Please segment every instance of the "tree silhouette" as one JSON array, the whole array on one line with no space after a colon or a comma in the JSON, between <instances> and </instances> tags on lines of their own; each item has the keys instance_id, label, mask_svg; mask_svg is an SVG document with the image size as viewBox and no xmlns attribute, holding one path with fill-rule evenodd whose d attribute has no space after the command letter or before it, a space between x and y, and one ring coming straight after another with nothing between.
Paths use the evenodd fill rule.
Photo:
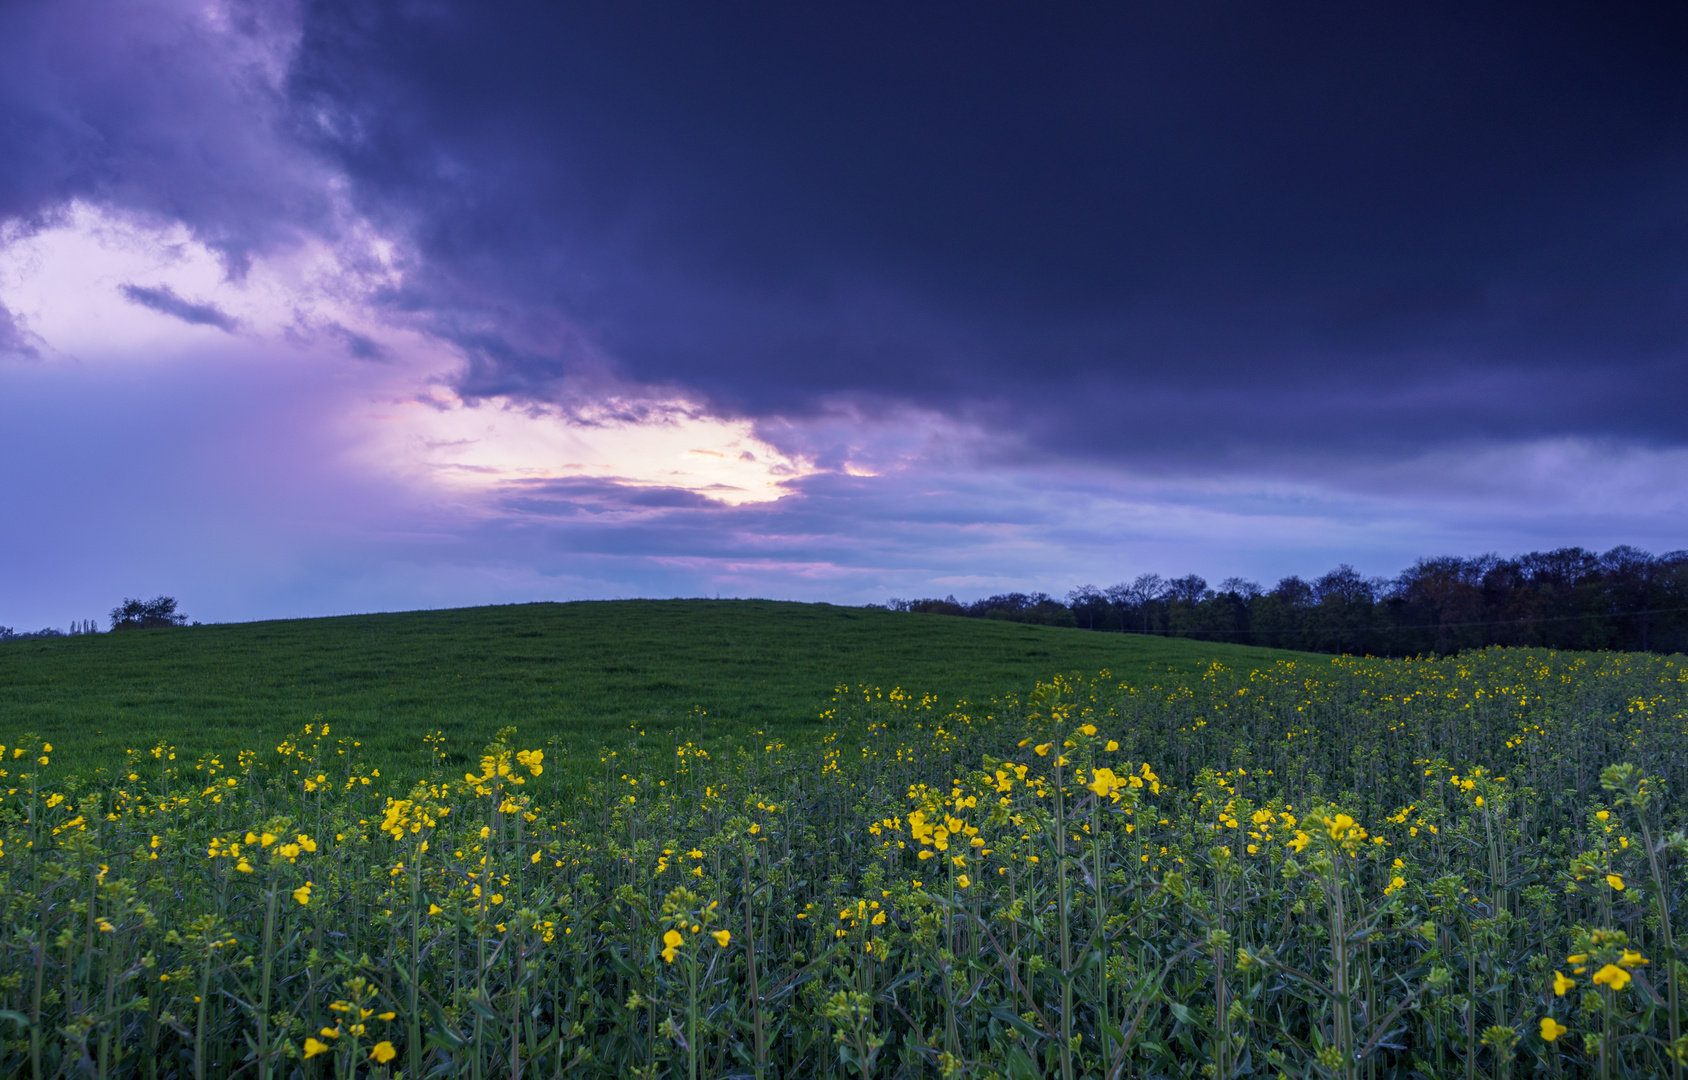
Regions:
<instances>
[{"instance_id":1,"label":"tree silhouette","mask_svg":"<svg viewBox=\"0 0 1688 1080\"><path fill-rule=\"evenodd\" d=\"M181 626L187 624L187 616L177 613L177 599L166 596L159 596L145 602L138 599L126 598L123 603L111 611L112 631Z\"/></svg>"}]
</instances>

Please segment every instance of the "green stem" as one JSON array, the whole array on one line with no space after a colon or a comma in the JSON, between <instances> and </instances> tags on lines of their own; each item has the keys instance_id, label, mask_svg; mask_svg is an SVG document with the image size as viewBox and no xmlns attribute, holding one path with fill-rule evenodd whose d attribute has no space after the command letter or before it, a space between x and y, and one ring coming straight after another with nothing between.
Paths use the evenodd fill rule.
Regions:
<instances>
[{"instance_id":1,"label":"green stem","mask_svg":"<svg viewBox=\"0 0 1688 1080\"><path fill-rule=\"evenodd\" d=\"M1062 997L1061 1019L1062 1037L1060 1052L1062 1080L1073 1080L1073 1067L1071 1047L1072 1035L1072 978L1073 968L1070 926L1070 892L1066 860L1066 821L1060 748L1056 746L1055 793L1056 809L1055 820L1057 857L1056 861L1060 950L1061 993Z\"/></svg>"},{"instance_id":2,"label":"green stem","mask_svg":"<svg viewBox=\"0 0 1688 1080\"><path fill-rule=\"evenodd\" d=\"M1101 850L1100 796L1098 796L1092 815L1092 852L1095 893L1095 924L1094 931L1096 946L1103 956L1102 962L1098 964L1093 1003L1097 1019L1096 1027L1102 1043L1102 1062L1109 1062L1112 1057L1111 1040L1102 1021L1108 1017L1108 998L1105 925L1106 897L1104 888L1103 865Z\"/></svg>"},{"instance_id":3,"label":"green stem","mask_svg":"<svg viewBox=\"0 0 1688 1080\"><path fill-rule=\"evenodd\" d=\"M1465 1070L1467 1080L1475 1080L1476 1074L1477 1043L1476 1030L1477 984L1477 945L1475 928L1468 919L1466 925L1468 972L1468 980L1466 1000L1466 1047Z\"/></svg>"},{"instance_id":4,"label":"green stem","mask_svg":"<svg viewBox=\"0 0 1688 1080\"><path fill-rule=\"evenodd\" d=\"M44 983L46 918L45 911L38 914L40 927L34 951L35 967L32 1003L30 1038L30 1052L33 1080L42 1080L41 1061L41 1030Z\"/></svg>"},{"instance_id":5,"label":"green stem","mask_svg":"<svg viewBox=\"0 0 1688 1080\"><path fill-rule=\"evenodd\" d=\"M753 909L750 870L750 856L747 851L744 861L745 929L745 942L747 969L747 978L752 1004L755 1061L754 1068L756 1080L763 1080L767 1059L764 1031L764 1024L756 952L755 921Z\"/></svg>"},{"instance_id":6,"label":"green stem","mask_svg":"<svg viewBox=\"0 0 1688 1080\"><path fill-rule=\"evenodd\" d=\"M420 884L422 851L420 842L414 854L412 874L410 933L410 961L407 1022L407 1046L410 1065L410 1076L422 1077L422 1051L419 1006L420 951L419 946L419 923L422 916Z\"/></svg>"},{"instance_id":7,"label":"green stem","mask_svg":"<svg viewBox=\"0 0 1688 1080\"><path fill-rule=\"evenodd\" d=\"M209 992L209 984L211 965L211 942L202 930L200 937L205 949L205 958L202 968L197 1004L195 1034L194 1075L195 1080L205 1080L205 1064L204 1039Z\"/></svg>"},{"instance_id":8,"label":"green stem","mask_svg":"<svg viewBox=\"0 0 1688 1080\"><path fill-rule=\"evenodd\" d=\"M1340 1077L1350 1077L1353 1073L1353 1039L1345 910L1341 870L1337 860L1343 856L1339 850L1332 853L1330 881L1330 942L1334 997L1334 1032L1336 1047L1340 1057Z\"/></svg>"},{"instance_id":9,"label":"green stem","mask_svg":"<svg viewBox=\"0 0 1688 1080\"><path fill-rule=\"evenodd\" d=\"M698 1073L697 1052L697 950L694 946L688 958L688 1059L690 1080L697 1080Z\"/></svg>"},{"instance_id":10,"label":"green stem","mask_svg":"<svg viewBox=\"0 0 1688 1080\"><path fill-rule=\"evenodd\" d=\"M1636 811L1648 855L1650 871L1655 888L1655 899L1660 922L1660 938L1664 955L1664 968L1668 977L1669 1024L1673 1076L1680 1080L1682 1073L1682 1064L1677 1057L1678 1041L1681 1036L1680 1025L1679 982L1667 894L1664 879L1643 807L1637 806Z\"/></svg>"},{"instance_id":11,"label":"green stem","mask_svg":"<svg viewBox=\"0 0 1688 1080\"><path fill-rule=\"evenodd\" d=\"M266 905L259 1009L257 1018L258 1034L258 1059L260 1080L270 1080L270 1046L268 1036L268 1026L271 1007L271 991L272 987L274 927L277 908L277 891L273 882L266 895Z\"/></svg>"}]
</instances>

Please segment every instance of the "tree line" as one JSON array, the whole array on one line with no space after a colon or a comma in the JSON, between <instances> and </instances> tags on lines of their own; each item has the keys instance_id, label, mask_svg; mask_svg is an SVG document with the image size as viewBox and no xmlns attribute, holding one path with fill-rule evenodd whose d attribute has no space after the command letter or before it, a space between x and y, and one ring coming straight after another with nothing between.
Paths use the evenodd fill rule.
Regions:
<instances>
[{"instance_id":1,"label":"tree line","mask_svg":"<svg viewBox=\"0 0 1688 1080\"><path fill-rule=\"evenodd\" d=\"M183 626L188 624L188 618L177 611L178 601L173 597L159 596L149 600L127 598L110 612L111 631ZM20 632L11 627L0 626L0 641L52 638L100 633L97 619L78 619L71 622L68 631L50 627L35 631Z\"/></svg>"},{"instance_id":2,"label":"tree line","mask_svg":"<svg viewBox=\"0 0 1688 1080\"><path fill-rule=\"evenodd\" d=\"M1085 584L1058 600L1045 593L1003 593L964 604L953 597L888 601L889 609L1079 628L1101 632L1156 634L1319 652L1385 656L1442 655L1492 645L1535 646L1559 649L1688 652L1688 550L1656 556L1625 544L1603 553L1572 547L1505 558L1490 554L1469 558L1446 556L1420 559L1394 578L1364 577L1346 563L1318 578L1285 577L1270 589L1242 578L1230 577L1214 588L1196 574L1167 579L1152 573L1105 588Z\"/></svg>"}]
</instances>

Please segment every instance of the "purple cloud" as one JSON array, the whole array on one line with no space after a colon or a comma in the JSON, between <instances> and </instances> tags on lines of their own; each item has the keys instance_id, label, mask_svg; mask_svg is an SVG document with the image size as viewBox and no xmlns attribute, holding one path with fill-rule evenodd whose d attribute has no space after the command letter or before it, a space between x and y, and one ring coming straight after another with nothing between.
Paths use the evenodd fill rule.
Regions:
<instances>
[{"instance_id":1,"label":"purple cloud","mask_svg":"<svg viewBox=\"0 0 1688 1080\"><path fill-rule=\"evenodd\" d=\"M672 8L223 2L20 0L0 8L0 451L33 465L6 492L17 519L65 524L0 538L0 559L42 568L38 581L0 584L0 616L22 625L100 612L118 595L170 591L212 619L503 599L732 591L847 600L1110 582L1136 573L1315 574L1342 560L1383 575L1424 554L1582 545L1681 547L1688 346L1688 69L1679 54L1685 15L1668 9L1259 9L1241 5L951 12L940 8ZM17 255L69 223L82 244L55 262ZM100 243L123 229L150 239L119 261Z\"/></svg>"},{"instance_id":2,"label":"purple cloud","mask_svg":"<svg viewBox=\"0 0 1688 1080\"><path fill-rule=\"evenodd\" d=\"M125 298L134 303L193 325L207 325L232 333L238 328L238 321L212 304L191 302L183 298L168 286L145 287L124 283L119 290Z\"/></svg>"},{"instance_id":3,"label":"purple cloud","mask_svg":"<svg viewBox=\"0 0 1688 1080\"><path fill-rule=\"evenodd\" d=\"M39 348L32 335L21 325L13 314L4 304L0 302L0 358L10 357L35 358L39 356Z\"/></svg>"},{"instance_id":4,"label":"purple cloud","mask_svg":"<svg viewBox=\"0 0 1688 1080\"><path fill-rule=\"evenodd\" d=\"M1677 13L1470 13L1453 5L1403 12L1209 12L1171 5L1117 13L998 11L971 18L963 41L945 14L892 8L845 18L776 8L661 15L637 4L606 12L498 12L449 5L309 18L291 97L368 212L408 223L429 267L410 297L472 355L461 389L542 398L580 359L575 339L506 332L520 313L562 307L630 379L689 385L723 409L758 416L811 414L845 400L865 409L914 404L1018 432L1032 449L1110 462L1413 453L1454 439L1561 435L1675 440L1688 389L1678 372L1688 345L1684 120L1667 105L1688 81L1668 41L1682 29Z\"/></svg>"}]
</instances>

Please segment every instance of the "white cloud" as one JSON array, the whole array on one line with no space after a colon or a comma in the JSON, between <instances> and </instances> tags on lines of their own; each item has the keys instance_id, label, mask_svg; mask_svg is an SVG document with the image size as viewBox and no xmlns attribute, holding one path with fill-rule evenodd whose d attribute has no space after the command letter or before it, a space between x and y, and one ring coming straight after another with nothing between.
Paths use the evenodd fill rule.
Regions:
<instances>
[{"instance_id":1,"label":"white cloud","mask_svg":"<svg viewBox=\"0 0 1688 1080\"><path fill-rule=\"evenodd\" d=\"M238 278L229 276L221 257L180 225L154 226L76 202L47 227L28 234L14 232L0 248L0 300L24 330L44 344L47 361L105 368L171 364L210 354L260 364L295 362L301 353L342 362L324 367L321 409L336 416L352 462L373 473L451 493L496 492L504 482L573 477L687 490L727 504L768 501L789 494L785 484L813 470L804 455L784 452L759 437L749 421L717 417L672 393L599 383L567 410L495 398L466 403L448 388L463 359L450 345L385 312L374 297L403 282L393 245L355 221L338 247L316 239L255 258ZM262 408L262 402L228 402L226 408Z\"/></svg>"},{"instance_id":2,"label":"white cloud","mask_svg":"<svg viewBox=\"0 0 1688 1080\"><path fill-rule=\"evenodd\" d=\"M394 402L367 415L377 435L368 446L372 457L389 463L400 462L451 488L486 489L502 482L584 477L641 487L657 486L685 489L733 505L777 499L790 493L784 485L811 470L804 461L787 456L757 437L750 422L711 417L681 401L642 402L639 420L622 419L607 407L590 410L599 416L491 398L470 404L452 394L427 401L415 398Z\"/></svg>"}]
</instances>

